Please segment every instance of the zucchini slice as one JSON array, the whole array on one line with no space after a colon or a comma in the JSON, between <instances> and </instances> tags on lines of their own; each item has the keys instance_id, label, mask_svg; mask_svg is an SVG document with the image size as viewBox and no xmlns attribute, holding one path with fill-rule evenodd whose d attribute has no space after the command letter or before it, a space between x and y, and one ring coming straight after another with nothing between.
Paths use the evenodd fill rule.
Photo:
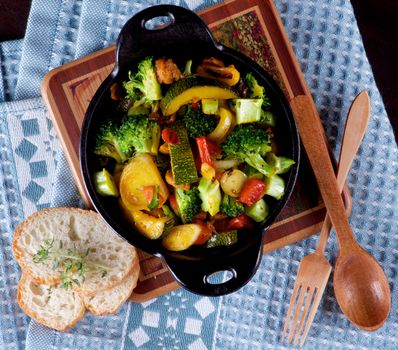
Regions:
<instances>
[{"instance_id":1,"label":"zucchini slice","mask_svg":"<svg viewBox=\"0 0 398 350\"><path fill-rule=\"evenodd\" d=\"M236 243L238 239L237 238L237 230L232 230L234 231L230 231L218 233L213 234L210 239L206 242L206 247L208 248L212 248L220 246L228 246Z\"/></svg>"},{"instance_id":2,"label":"zucchini slice","mask_svg":"<svg viewBox=\"0 0 398 350\"><path fill-rule=\"evenodd\" d=\"M190 144L189 143L187 131L184 124L183 120L179 120L171 125L171 129L175 131L178 136L179 140L179 144L169 144L169 150L171 165L172 172L175 185L190 184L197 181L198 179L195 163Z\"/></svg>"}]
</instances>

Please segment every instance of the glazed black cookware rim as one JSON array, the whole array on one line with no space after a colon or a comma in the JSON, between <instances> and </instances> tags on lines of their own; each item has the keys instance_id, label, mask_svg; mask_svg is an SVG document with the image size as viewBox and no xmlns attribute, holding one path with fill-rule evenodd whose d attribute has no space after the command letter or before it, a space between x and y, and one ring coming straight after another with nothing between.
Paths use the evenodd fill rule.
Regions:
<instances>
[{"instance_id":1,"label":"glazed black cookware rim","mask_svg":"<svg viewBox=\"0 0 398 350\"><path fill-rule=\"evenodd\" d=\"M135 246L146 252L164 259L173 275L180 284L190 291L201 295L216 296L233 292L247 283L256 272L262 257L263 238L267 230L285 205L293 189L297 175L300 157L300 144L297 128L288 102L283 93L274 81L258 64L235 50L230 49L215 41L209 29L200 18L194 12L175 5L157 5L146 9L136 14L125 24L120 33L117 41L116 60L114 69L101 85L90 102L82 126L80 147L79 151L81 170L86 189L94 207L108 224L119 234ZM175 47L191 47L216 52L219 56L236 61L267 83L267 86L278 100L286 116L292 140L292 157L296 163L292 168L286 183L286 192L284 196L276 205L273 211L263 227L254 232L246 232L241 234L252 235L248 242L233 247L213 248L199 254L190 256L189 250L181 253L168 251L162 248L135 232L131 235L132 229L128 232L111 216L100 198L95 191L91 176L89 161L90 154L88 142L90 130L94 127L93 117L100 106L100 102L107 94L112 83L118 78L118 74L126 71L133 61L146 56L155 50L161 50L168 46ZM160 29L148 29L149 20L159 17L164 17L168 18L169 23ZM229 280L217 284L210 280L210 276L221 271L230 271Z\"/></svg>"}]
</instances>

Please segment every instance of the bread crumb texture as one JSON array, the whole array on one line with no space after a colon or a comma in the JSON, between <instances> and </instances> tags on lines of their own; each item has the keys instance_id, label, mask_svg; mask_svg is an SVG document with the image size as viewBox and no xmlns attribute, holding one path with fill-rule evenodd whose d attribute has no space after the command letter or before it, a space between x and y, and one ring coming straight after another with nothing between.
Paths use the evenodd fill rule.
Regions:
<instances>
[{"instance_id":1,"label":"bread crumb texture","mask_svg":"<svg viewBox=\"0 0 398 350\"><path fill-rule=\"evenodd\" d=\"M17 299L18 303L25 313L36 320L40 323L56 330L63 331L75 325L84 315L85 309L83 301L76 291L69 289L69 290L55 286L35 283L29 276L23 274L18 285Z\"/></svg>"},{"instance_id":2,"label":"bread crumb texture","mask_svg":"<svg viewBox=\"0 0 398 350\"><path fill-rule=\"evenodd\" d=\"M45 242L51 242L53 251L62 251L65 256L70 251L82 255L87 254L87 263L93 267L85 271L85 278L80 280L80 286L75 286L80 292L89 295L111 287L121 282L131 271L133 265L138 258L135 248L121 237L100 218L99 214L92 211L88 211L75 208L52 208L43 210L34 214L28 218L17 227L14 236L13 248L15 257L21 267L35 282L53 285L59 283L61 279L61 271L54 267L54 259L47 259L38 263L33 261L35 255L41 248ZM102 276L102 270L106 270L106 274Z\"/></svg>"}]
</instances>

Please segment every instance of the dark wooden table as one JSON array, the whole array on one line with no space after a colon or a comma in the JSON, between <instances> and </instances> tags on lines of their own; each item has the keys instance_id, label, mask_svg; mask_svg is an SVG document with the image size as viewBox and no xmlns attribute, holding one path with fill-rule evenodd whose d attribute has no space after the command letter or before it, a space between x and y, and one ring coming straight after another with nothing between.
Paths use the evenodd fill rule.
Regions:
<instances>
[{"instance_id":1,"label":"dark wooden table","mask_svg":"<svg viewBox=\"0 0 398 350\"><path fill-rule=\"evenodd\" d=\"M398 86L397 82L398 76L398 22L397 18L398 12L398 1L384 0L351 0L363 39L365 48L374 73L376 82L379 88L395 133L396 139L398 139ZM0 0L0 41L22 38L24 35L31 2L31 0Z\"/></svg>"}]
</instances>

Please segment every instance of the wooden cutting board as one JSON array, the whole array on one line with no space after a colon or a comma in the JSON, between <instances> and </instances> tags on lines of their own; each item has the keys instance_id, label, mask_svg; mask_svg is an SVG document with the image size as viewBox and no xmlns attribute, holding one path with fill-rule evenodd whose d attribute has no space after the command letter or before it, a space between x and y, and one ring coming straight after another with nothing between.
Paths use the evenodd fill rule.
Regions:
<instances>
[{"instance_id":1,"label":"wooden cutting board","mask_svg":"<svg viewBox=\"0 0 398 350\"><path fill-rule=\"evenodd\" d=\"M209 26L217 40L249 56L267 70L278 83L289 100L298 95L310 94L296 58L287 38L273 2L269 0L234 0L203 10L200 15ZM110 47L50 71L42 82L42 95L49 110L63 148L68 160L82 198L87 207L92 207L85 189L80 172L78 151L81 127L86 109L95 91L113 68L115 56L114 47ZM311 168L304 153L303 155L298 180L289 202L265 236L264 254L319 232L325 213L325 209ZM162 260L140 251L141 272L138 284L129 300L142 302L176 289L179 285L175 281ZM351 207L351 199L346 188L343 193L348 212Z\"/></svg>"}]
</instances>

